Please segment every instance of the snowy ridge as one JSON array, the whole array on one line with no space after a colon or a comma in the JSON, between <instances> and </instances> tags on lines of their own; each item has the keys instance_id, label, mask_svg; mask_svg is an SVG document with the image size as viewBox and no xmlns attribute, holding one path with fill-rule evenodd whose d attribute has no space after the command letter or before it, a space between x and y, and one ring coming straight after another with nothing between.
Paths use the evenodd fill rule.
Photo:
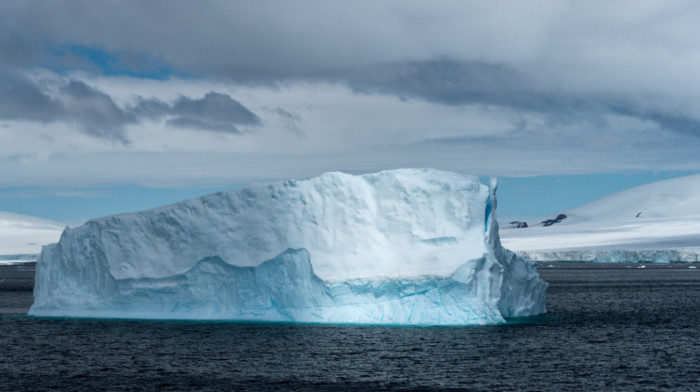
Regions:
<instances>
[{"instance_id":1,"label":"snowy ridge","mask_svg":"<svg viewBox=\"0 0 700 392\"><path fill-rule=\"evenodd\" d=\"M499 323L505 318L543 313L546 284L539 279L535 265L501 247L496 219L495 179L490 187L480 184L477 178L433 170L403 169L359 176L331 172L310 180L251 185L239 190L214 194L152 210L91 220L82 227L65 230L59 243L44 247L37 269L35 302L29 314L49 316L169 318L434 325L462 325Z\"/></svg>"},{"instance_id":2,"label":"snowy ridge","mask_svg":"<svg viewBox=\"0 0 700 392\"><path fill-rule=\"evenodd\" d=\"M506 229L501 232L505 246L535 261L548 261L671 262L693 262L700 259L700 175L693 175L644 185L613 194L565 212L567 218L549 227L536 226L523 229ZM544 218L531 221L540 222Z\"/></svg>"},{"instance_id":3,"label":"snowy ridge","mask_svg":"<svg viewBox=\"0 0 700 392\"><path fill-rule=\"evenodd\" d=\"M618 221L657 220L661 218L672 218L677 219L685 217L700 216L700 174L660 181L635 187L607 196L573 209L568 212L572 217L584 220L609 221Z\"/></svg>"},{"instance_id":4,"label":"snowy ridge","mask_svg":"<svg viewBox=\"0 0 700 392\"><path fill-rule=\"evenodd\" d=\"M42 245L57 242L65 226L61 223L35 217L5 212L0 212L0 264L14 262L21 260L36 261L41 250Z\"/></svg>"}]
</instances>

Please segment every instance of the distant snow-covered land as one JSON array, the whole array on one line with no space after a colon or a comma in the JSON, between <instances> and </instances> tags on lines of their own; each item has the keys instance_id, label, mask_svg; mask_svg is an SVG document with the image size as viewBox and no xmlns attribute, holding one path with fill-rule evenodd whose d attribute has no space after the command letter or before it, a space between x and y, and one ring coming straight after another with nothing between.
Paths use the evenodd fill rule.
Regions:
<instances>
[{"instance_id":1,"label":"distant snow-covered land","mask_svg":"<svg viewBox=\"0 0 700 392\"><path fill-rule=\"evenodd\" d=\"M61 223L40 218L12 213L6 212L0 212L0 264L28 261L36 261L43 245L57 242L65 226Z\"/></svg>"},{"instance_id":2,"label":"distant snow-covered land","mask_svg":"<svg viewBox=\"0 0 700 392\"><path fill-rule=\"evenodd\" d=\"M522 223L501 222L501 238L504 246L538 261L568 260L573 261L654 261L658 262L679 261L700 261L700 174L647 184L613 194L571 210L549 216L527 221L527 228L514 228ZM543 221L556 219L561 213L566 217L547 226L542 225Z\"/></svg>"}]
</instances>

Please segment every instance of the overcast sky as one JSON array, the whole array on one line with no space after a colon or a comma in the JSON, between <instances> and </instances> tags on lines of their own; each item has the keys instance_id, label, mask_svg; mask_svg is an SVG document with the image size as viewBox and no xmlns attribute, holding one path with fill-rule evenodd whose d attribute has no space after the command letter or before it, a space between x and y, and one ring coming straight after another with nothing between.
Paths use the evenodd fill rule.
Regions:
<instances>
[{"instance_id":1,"label":"overcast sky","mask_svg":"<svg viewBox=\"0 0 700 392\"><path fill-rule=\"evenodd\" d=\"M25 1L0 2L0 191L42 187L52 190L123 186L180 188L197 187L223 188L252 181L311 177L332 169L358 173L401 167L431 167L479 175L522 176L657 172L695 172L700 168L700 3L692 1L455 1L433 2L393 1Z\"/></svg>"}]
</instances>

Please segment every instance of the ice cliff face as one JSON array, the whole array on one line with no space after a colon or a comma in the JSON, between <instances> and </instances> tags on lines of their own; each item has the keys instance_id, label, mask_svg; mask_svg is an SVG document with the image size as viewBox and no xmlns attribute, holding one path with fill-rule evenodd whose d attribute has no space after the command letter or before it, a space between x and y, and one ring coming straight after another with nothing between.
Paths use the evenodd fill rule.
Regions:
<instances>
[{"instance_id":1,"label":"ice cliff face","mask_svg":"<svg viewBox=\"0 0 700 392\"><path fill-rule=\"evenodd\" d=\"M499 323L506 317L543 313L546 284L540 280L534 265L501 247L496 219L495 180L487 187L473 177L432 170L403 169L359 176L331 172L309 180L252 185L235 191L219 193L147 211L95 219L78 228L65 230L59 243L44 247L37 269L35 300L30 315L54 316L216 319L385 324L458 325Z\"/></svg>"}]
</instances>

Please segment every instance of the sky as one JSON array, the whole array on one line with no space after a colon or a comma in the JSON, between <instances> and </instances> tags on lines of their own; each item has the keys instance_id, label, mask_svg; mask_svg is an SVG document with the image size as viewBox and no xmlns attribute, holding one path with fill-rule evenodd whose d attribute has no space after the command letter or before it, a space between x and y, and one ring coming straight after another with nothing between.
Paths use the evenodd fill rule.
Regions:
<instances>
[{"instance_id":1,"label":"sky","mask_svg":"<svg viewBox=\"0 0 700 392\"><path fill-rule=\"evenodd\" d=\"M499 210L507 216L539 216L564 210L627 187L700 171L700 22L700 4L692 1L454 1L199 1L0 1L0 210L39 216L74 224L91 217L148 208L253 182L312 177L331 170L356 174L403 167L428 167L501 179Z\"/></svg>"}]
</instances>

